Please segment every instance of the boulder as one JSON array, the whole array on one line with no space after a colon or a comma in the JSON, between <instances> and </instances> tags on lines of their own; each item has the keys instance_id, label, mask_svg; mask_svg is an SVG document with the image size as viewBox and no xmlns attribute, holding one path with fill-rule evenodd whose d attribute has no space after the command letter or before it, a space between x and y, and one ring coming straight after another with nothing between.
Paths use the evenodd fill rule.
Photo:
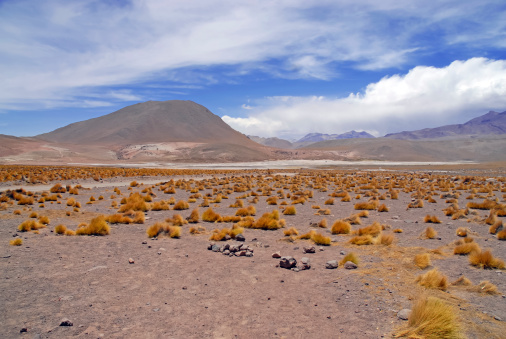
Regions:
<instances>
[{"instance_id":1,"label":"boulder","mask_svg":"<svg viewBox=\"0 0 506 339\"><path fill-rule=\"evenodd\" d=\"M338 267L338 261L336 260L330 260L329 262L328 260L325 266L326 269L337 269Z\"/></svg>"},{"instance_id":2,"label":"boulder","mask_svg":"<svg viewBox=\"0 0 506 339\"><path fill-rule=\"evenodd\" d=\"M285 256L287 257L282 257L280 261L279 266L282 268L290 269L296 267L297 263L296 259L290 256Z\"/></svg>"}]
</instances>

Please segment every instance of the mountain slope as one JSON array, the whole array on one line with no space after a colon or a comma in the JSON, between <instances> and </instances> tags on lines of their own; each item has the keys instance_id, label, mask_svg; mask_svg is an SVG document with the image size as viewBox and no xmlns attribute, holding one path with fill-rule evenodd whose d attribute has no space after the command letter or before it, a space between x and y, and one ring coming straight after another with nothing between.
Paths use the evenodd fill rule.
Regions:
<instances>
[{"instance_id":1,"label":"mountain slope","mask_svg":"<svg viewBox=\"0 0 506 339\"><path fill-rule=\"evenodd\" d=\"M473 119L463 124L448 125L435 128L429 128L413 131L405 131L398 133L393 133L385 135L386 138L397 139L423 139L449 137L468 135L495 135L506 134L506 111L501 113L490 111L489 113Z\"/></svg>"},{"instance_id":2,"label":"mountain slope","mask_svg":"<svg viewBox=\"0 0 506 339\"><path fill-rule=\"evenodd\" d=\"M353 130L348 132L340 134L330 134L314 133L310 133L305 136L297 141L297 143L311 143L329 140L349 139L352 138L374 138L374 136L368 133L363 131L359 132Z\"/></svg>"},{"instance_id":3,"label":"mountain slope","mask_svg":"<svg viewBox=\"0 0 506 339\"><path fill-rule=\"evenodd\" d=\"M198 143L219 142L233 143L255 147L256 145L244 135L232 129L217 116L212 113L205 107L191 101L172 100L163 102L155 101L150 101L129 106L112 113L96 118L71 124L48 133L38 135L37 138L52 142L68 144L90 144L113 145L140 144L162 142L194 142Z\"/></svg>"},{"instance_id":4,"label":"mountain slope","mask_svg":"<svg viewBox=\"0 0 506 339\"><path fill-rule=\"evenodd\" d=\"M277 137L265 138L257 136L252 136L250 135L247 137L257 143L267 146L277 148L285 149L289 149L293 148L293 147L292 143L286 140L278 138Z\"/></svg>"}]
</instances>

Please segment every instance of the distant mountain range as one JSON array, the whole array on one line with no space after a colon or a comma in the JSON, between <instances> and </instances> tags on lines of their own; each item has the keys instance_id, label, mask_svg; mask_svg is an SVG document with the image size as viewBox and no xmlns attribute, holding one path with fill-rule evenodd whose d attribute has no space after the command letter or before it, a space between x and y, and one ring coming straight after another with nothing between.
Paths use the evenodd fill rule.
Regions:
<instances>
[{"instance_id":1,"label":"distant mountain range","mask_svg":"<svg viewBox=\"0 0 506 339\"><path fill-rule=\"evenodd\" d=\"M263 138L245 135L236 131L203 106L191 101L171 100L167 101L150 101L129 106L112 113L96 118L74 123L47 133L32 137L18 137L0 134L0 164L102 164L168 162L198 162L219 163L270 160L303 159L359 160L363 159L405 161L454 161L459 160L482 161L504 161L506 152L506 113L490 112L465 123L391 134L378 139L365 132L352 131L341 134L310 133L294 143L278 138Z\"/></svg>"},{"instance_id":2,"label":"distant mountain range","mask_svg":"<svg viewBox=\"0 0 506 339\"><path fill-rule=\"evenodd\" d=\"M412 131L405 131L398 133L393 133L385 135L385 138L397 139L401 139L405 140L409 139L413 140L420 139L429 139L460 136L467 135L495 135L506 134L506 111L501 113L491 111L486 114L473 119L463 124L448 125L434 128L428 128Z\"/></svg>"}]
</instances>

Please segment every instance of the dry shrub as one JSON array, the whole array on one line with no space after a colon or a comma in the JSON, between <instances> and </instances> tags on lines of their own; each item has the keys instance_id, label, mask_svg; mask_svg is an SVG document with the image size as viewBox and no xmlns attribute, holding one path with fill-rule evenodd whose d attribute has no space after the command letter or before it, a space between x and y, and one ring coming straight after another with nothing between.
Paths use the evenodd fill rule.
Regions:
<instances>
[{"instance_id":1,"label":"dry shrub","mask_svg":"<svg viewBox=\"0 0 506 339\"><path fill-rule=\"evenodd\" d=\"M54 232L57 234L63 234L61 235L65 234L65 231L67 231L67 227L64 225L60 224L55 227Z\"/></svg>"},{"instance_id":2,"label":"dry shrub","mask_svg":"<svg viewBox=\"0 0 506 339\"><path fill-rule=\"evenodd\" d=\"M36 230L47 227L35 220L27 220L23 222L18 226L18 230L22 232L27 232L32 230Z\"/></svg>"},{"instance_id":3,"label":"dry shrub","mask_svg":"<svg viewBox=\"0 0 506 339\"><path fill-rule=\"evenodd\" d=\"M133 217L133 223L138 224L144 224L145 220L145 216L143 212L141 211L136 211Z\"/></svg>"},{"instance_id":4,"label":"dry shrub","mask_svg":"<svg viewBox=\"0 0 506 339\"><path fill-rule=\"evenodd\" d=\"M110 228L106 221L106 220L105 216L101 215L97 217L96 217L91 220L89 225L85 226L78 227L76 231L76 235L94 235L101 236L110 234Z\"/></svg>"},{"instance_id":5,"label":"dry shrub","mask_svg":"<svg viewBox=\"0 0 506 339\"><path fill-rule=\"evenodd\" d=\"M357 255L355 253L351 252L347 254L343 257L339 263L339 265L343 265L347 262L349 261L355 263L358 267L359 263L359 259Z\"/></svg>"},{"instance_id":6,"label":"dry shrub","mask_svg":"<svg viewBox=\"0 0 506 339\"><path fill-rule=\"evenodd\" d=\"M14 210L13 213L15 215L21 215L21 210Z\"/></svg>"},{"instance_id":7,"label":"dry shrub","mask_svg":"<svg viewBox=\"0 0 506 339\"><path fill-rule=\"evenodd\" d=\"M114 214L106 217L106 221L111 224L128 224L133 222L133 219L125 215L121 214Z\"/></svg>"},{"instance_id":8,"label":"dry shrub","mask_svg":"<svg viewBox=\"0 0 506 339\"><path fill-rule=\"evenodd\" d=\"M383 228L382 225L377 222L373 222L372 224L366 227L360 228L357 232L359 236L366 235L370 235L373 237L377 237L381 232Z\"/></svg>"},{"instance_id":9,"label":"dry shrub","mask_svg":"<svg viewBox=\"0 0 506 339\"><path fill-rule=\"evenodd\" d=\"M133 193L127 198L122 199L121 203L122 205L119 210L119 212L124 212L130 210L138 211L142 211L144 212L150 209L150 205L146 202L143 196L138 193Z\"/></svg>"},{"instance_id":10,"label":"dry shrub","mask_svg":"<svg viewBox=\"0 0 506 339\"><path fill-rule=\"evenodd\" d=\"M381 204L378 208L378 212L388 212L389 210L389 209L385 204Z\"/></svg>"},{"instance_id":11,"label":"dry shrub","mask_svg":"<svg viewBox=\"0 0 506 339\"><path fill-rule=\"evenodd\" d=\"M72 198L67 199L66 204L67 206L74 207L76 203L76 200L75 199L71 197Z\"/></svg>"},{"instance_id":12,"label":"dry shrub","mask_svg":"<svg viewBox=\"0 0 506 339\"><path fill-rule=\"evenodd\" d=\"M348 193L341 199L341 202L350 202L352 198L351 197Z\"/></svg>"},{"instance_id":13,"label":"dry shrub","mask_svg":"<svg viewBox=\"0 0 506 339\"><path fill-rule=\"evenodd\" d=\"M230 234L229 236L230 229L225 228L220 230L217 229L213 230L213 232L209 240L214 241L224 241L230 239Z\"/></svg>"},{"instance_id":14,"label":"dry shrub","mask_svg":"<svg viewBox=\"0 0 506 339\"><path fill-rule=\"evenodd\" d=\"M13 246L21 246L23 242L21 238L15 238L17 239L13 239L9 241L9 244Z\"/></svg>"},{"instance_id":15,"label":"dry shrub","mask_svg":"<svg viewBox=\"0 0 506 339\"><path fill-rule=\"evenodd\" d=\"M399 228L395 229L392 231L395 233L403 233L403 230Z\"/></svg>"},{"instance_id":16,"label":"dry shrub","mask_svg":"<svg viewBox=\"0 0 506 339\"><path fill-rule=\"evenodd\" d=\"M184 210L189 209L189 203L183 200L180 200L175 204L173 209L176 210Z\"/></svg>"},{"instance_id":17,"label":"dry shrub","mask_svg":"<svg viewBox=\"0 0 506 339\"><path fill-rule=\"evenodd\" d=\"M38 220L40 223L44 225L48 225L50 222L50 221L49 217L45 216L40 216Z\"/></svg>"},{"instance_id":18,"label":"dry shrub","mask_svg":"<svg viewBox=\"0 0 506 339\"><path fill-rule=\"evenodd\" d=\"M283 212L284 215L296 215L296 210L295 206L288 206L288 208L287 206Z\"/></svg>"},{"instance_id":19,"label":"dry shrub","mask_svg":"<svg viewBox=\"0 0 506 339\"><path fill-rule=\"evenodd\" d=\"M314 209L321 209L321 206L317 205L312 205L311 208Z\"/></svg>"},{"instance_id":20,"label":"dry shrub","mask_svg":"<svg viewBox=\"0 0 506 339\"><path fill-rule=\"evenodd\" d=\"M503 230L503 224L502 220L498 220L497 222L490 226L489 231L490 234L495 234Z\"/></svg>"},{"instance_id":21,"label":"dry shrub","mask_svg":"<svg viewBox=\"0 0 506 339\"><path fill-rule=\"evenodd\" d=\"M63 187L61 183L58 183L51 187L50 192L53 193L66 193L66 191L67 191L65 187Z\"/></svg>"},{"instance_id":22,"label":"dry shrub","mask_svg":"<svg viewBox=\"0 0 506 339\"><path fill-rule=\"evenodd\" d=\"M426 273L417 277L415 281L421 285L427 288L437 289L442 290L446 290L448 287L448 281L446 276L439 272L437 268L434 268Z\"/></svg>"},{"instance_id":23,"label":"dry shrub","mask_svg":"<svg viewBox=\"0 0 506 339\"><path fill-rule=\"evenodd\" d=\"M378 202L376 201L370 201L368 202L359 202L354 205L354 209L357 210L375 210L378 206Z\"/></svg>"},{"instance_id":24,"label":"dry shrub","mask_svg":"<svg viewBox=\"0 0 506 339\"><path fill-rule=\"evenodd\" d=\"M316 231L314 230L312 230L307 233L301 235L296 238L300 239L305 240L310 240L315 233L316 235Z\"/></svg>"},{"instance_id":25,"label":"dry shrub","mask_svg":"<svg viewBox=\"0 0 506 339\"><path fill-rule=\"evenodd\" d=\"M342 220L351 224L352 225L360 225L361 223L360 216L357 214L355 214L351 216L344 219Z\"/></svg>"},{"instance_id":26,"label":"dry shrub","mask_svg":"<svg viewBox=\"0 0 506 339\"><path fill-rule=\"evenodd\" d=\"M409 203L407 207L408 209L411 208L422 208L424 207L424 203L422 199L417 199L416 201Z\"/></svg>"},{"instance_id":27,"label":"dry shrub","mask_svg":"<svg viewBox=\"0 0 506 339\"><path fill-rule=\"evenodd\" d=\"M27 197L23 196L22 198L18 200L18 205L33 205L34 203L34 198L29 196L30 197Z\"/></svg>"},{"instance_id":28,"label":"dry shrub","mask_svg":"<svg viewBox=\"0 0 506 339\"><path fill-rule=\"evenodd\" d=\"M137 181L133 181L130 183L130 187L135 187L139 186L138 182Z\"/></svg>"},{"instance_id":29,"label":"dry shrub","mask_svg":"<svg viewBox=\"0 0 506 339\"><path fill-rule=\"evenodd\" d=\"M496 202L491 200L485 199L482 203L472 202L468 202L466 206L468 208L485 210L489 210L494 208L497 204Z\"/></svg>"},{"instance_id":30,"label":"dry shrub","mask_svg":"<svg viewBox=\"0 0 506 339\"><path fill-rule=\"evenodd\" d=\"M359 245L368 245L373 244L373 237L370 235L360 235L362 236L357 236L353 237L350 241L351 244Z\"/></svg>"},{"instance_id":31,"label":"dry shrub","mask_svg":"<svg viewBox=\"0 0 506 339\"><path fill-rule=\"evenodd\" d=\"M415 255L414 260L414 264L421 269L424 269L430 266L431 264L430 255L427 253L422 253L424 254L419 254Z\"/></svg>"},{"instance_id":32,"label":"dry shrub","mask_svg":"<svg viewBox=\"0 0 506 339\"><path fill-rule=\"evenodd\" d=\"M432 339L453 339L466 338L462 333L456 318L456 313L452 306L449 305L439 298L422 296L414 304L408 320L407 328L396 332L395 337L421 338Z\"/></svg>"},{"instance_id":33,"label":"dry shrub","mask_svg":"<svg viewBox=\"0 0 506 339\"><path fill-rule=\"evenodd\" d=\"M466 277L462 275L462 276L455 281L450 284L453 286L471 286L472 284L472 282Z\"/></svg>"},{"instance_id":34,"label":"dry shrub","mask_svg":"<svg viewBox=\"0 0 506 339\"><path fill-rule=\"evenodd\" d=\"M147 228L146 232L149 238L150 237L151 238L156 237L162 234L168 235L171 238L179 238L181 235L181 227L167 224L167 223L158 222Z\"/></svg>"},{"instance_id":35,"label":"dry shrub","mask_svg":"<svg viewBox=\"0 0 506 339\"><path fill-rule=\"evenodd\" d=\"M432 227L427 227L427 228L424 233L425 238L429 239L433 239L436 238L437 234L437 230L436 232Z\"/></svg>"},{"instance_id":36,"label":"dry shrub","mask_svg":"<svg viewBox=\"0 0 506 339\"><path fill-rule=\"evenodd\" d=\"M473 252L480 252L481 250L478 244L474 242L469 242L471 243L464 243L456 246L454 250L454 254L457 255L467 255Z\"/></svg>"},{"instance_id":37,"label":"dry shrub","mask_svg":"<svg viewBox=\"0 0 506 339\"><path fill-rule=\"evenodd\" d=\"M331 238L323 235L320 233L315 233L311 238L312 241L317 245L329 246L331 243Z\"/></svg>"},{"instance_id":38,"label":"dry shrub","mask_svg":"<svg viewBox=\"0 0 506 339\"><path fill-rule=\"evenodd\" d=\"M245 217L240 221L236 224L237 226L247 228L252 228L255 221L255 220L252 216L249 216Z\"/></svg>"},{"instance_id":39,"label":"dry shrub","mask_svg":"<svg viewBox=\"0 0 506 339\"><path fill-rule=\"evenodd\" d=\"M437 218L438 217L434 215L430 216L432 215L426 215L424 219L424 222L427 223L434 223L438 224L442 222Z\"/></svg>"},{"instance_id":40,"label":"dry shrub","mask_svg":"<svg viewBox=\"0 0 506 339\"><path fill-rule=\"evenodd\" d=\"M504 269L505 265L503 261L497 258L493 257L492 253L488 250L486 251L476 251L472 252L469 256L469 260L471 265L486 269Z\"/></svg>"},{"instance_id":41,"label":"dry shrub","mask_svg":"<svg viewBox=\"0 0 506 339\"><path fill-rule=\"evenodd\" d=\"M293 227L292 227L288 229L283 232L285 236L295 236L299 235L299 232Z\"/></svg>"},{"instance_id":42,"label":"dry shrub","mask_svg":"<svg viewBox=\"0 0 506 339\"><path fill-rule=\"evenodd\" d=\"M325 218L323 219L318 223L318 227L323 228L327 228L327 221Z\"/></svg>"},{"instance_id":43,"label":"dry shrub","mask_svg":"<svg viewBox=\"0 0 506 339\"><path fill-rule=\"evenodd\" d=\"M222 218L220 214L216 213L210 206L202 215L202 220L208 222L221 222Z\"/></svg>"},{"instance_id":44,"label":"dry shrub","mask_svg":"<svg viewBox=\"0 0 506 339\"><path fill-rule=\"evenodd\" d=\"M321 209L319 210L318 210L317 214L320 215L330 215L331 213L330 209Z\"/></svg>"},{"instance_id":45,"label":"dry shrub","mask_svg":"<svg viewBox=\"0 0 506 339\"><path fill-rule=\"evenodd\" d=\"M275 210L269 213L264 213L261 218L259 218L256 222L252 224L251 228L269 230L273 230L278 229L284 227L285 223L284 219L279 219L279 210Z\"/></svg>"},{"instance_id":46,"label":"dry shrub","mask_svg":"<svg viewBox=\"0 0 506 339\"><path fill-rule=\"evenodd\" d=\"M187 223L188 223L180 214L176 214L171 218L167 218L165 221L175 226L182 226Z\"/></svg>"},{"instance_id":47,"label":"dry shrub","mask_svg":"<svg viewBox=\"0 0 506 339\"><path fill-rule=\"evenodd\" d=\"M249 206L246 208L242 208L238 209L235 215L244 217L247 216L254 216L256 213L256 208L253 206Z\"/></svg>"},{"instance_id":48,"label":"dry shrub","mask_svg":"<svg viewBox=\"0 0 506 339\"><path fill-rule=\"evenodd\" d=\"M223 216L222 218L222 222L227 223L236 223L242 220L243 219L239 216Z\"/></svg>"},{"instance_id":49,"label":"dry shrub","mask_svg":"<svg viewBox=\"0 0 506 339\"><path fill-rule=\"evenodd\" d=\"M488 281L481 281L479 285L472 289L480 293L488 294L492 295L499 294L497 287L497 286L492 283Z\"/></svg>"},{"instance_id":50,"label":"dry shrub","mask_svg":"<svg viewBox=\"0 0 506 339\"><path fill-rule=\"evenodd\" d=\"M195 208L191 213L187 220L189 223L198 223L200 219L200 216L198 208Z\"/></svg>"},{"instance_id":51,"label":"dry shrub","mask_svg":"<svg viewBox=\"0 0 506 339\"><path fill-rule=\"evenodd\" d=\"M163 200L155 202L152 205L151 210L154 211L170 210L170 205L167 201Z\"/></svg>"},{"instance_id":52,"label":"dry shrub","mask_svg":"<svg viewBox=\"0 0 506 339\"><path fill-rule=\"evenodd\" d=\"M234 208L240 208L244 207L244 201L239 199L236 199L235 203L230 205L229 207Z\"/></svg>"},{"instance_id":53,"label":"dry shrub","mask_svg":"<svg viewBox=\"0 0 506 339\"><path fill-rule=\"evenodd\" d=\"M498 232L497 235L497 239L502 240L506 240L506 230L502 230Z\"/></svg>"},{"instance_id":54,"label":"dry shrub","mask_svg":"<svg viewBox=\"0 0 506 339\"><path fill-rule=\"evenodd\" d=\"M395 238L393 234L385 235L387 234L381 234L378 239L378 244L384 245L387 246L391 245L394 242Z\"/></svg>"},{"instance_id":55,"label":"dry shrub","mask_svg":"<svg viewBox=\"0 0 506 339\"><path fill-rule=\"evenodd\" d=\"M190 227L189 232L191 234L196 235L201 234L206 232L206 231L205 227L198 225L200 226L194 227Z\"/></svg>"},{"instance_id":56,"label":"dry shrub","mask_svg":"<svg viewBox=\"0 0 506 339\"><path fill-rule=\"evenodd\" d=\"M492 225L498 221L495 210L492 210L487 218L486 217L485 223L489 225Z\"/></svg>"},{"instance_id":57,"label":"dry shrub","mask_svg":"<svg viewBox=\"0 0 506 339\"><path fill-rule=\"evenodd\" d=\"M336 220L332 226L331 231L332 234L349 234L351 231L351 224L343 220Z\"/></svg>"},{"instance_id":58,"label":"dry shrub","mask_svg":"<svg viewBox=\"0 0 506 339\"><path fill-rule=\"evenodd\" d=\"M334 198L328 198L330 199L326 200L324 204L327 205L334 205Z\"/></svg>"},{"instance_id":59,"label":"dry shrub","mask_svg":"<svg viewBox=\"0 0 506 339\"><path fill-rule=\"evenodd\" d=\"M456 235L460 237L467 237L468 233L468 230L466 228L460 227L456 230Z\"/></svg>"},{"instance_id":60,"label":"dry shrub","mask_svg":"<svg viewBox=\"0 0 506 339\"><path fill-rule=\"evenodd\" d=\"M274 196L272 197L268 197L266 201L268 205L276 205L279 203L277 202L278 198Z\"/></svg>"}]
</instances>

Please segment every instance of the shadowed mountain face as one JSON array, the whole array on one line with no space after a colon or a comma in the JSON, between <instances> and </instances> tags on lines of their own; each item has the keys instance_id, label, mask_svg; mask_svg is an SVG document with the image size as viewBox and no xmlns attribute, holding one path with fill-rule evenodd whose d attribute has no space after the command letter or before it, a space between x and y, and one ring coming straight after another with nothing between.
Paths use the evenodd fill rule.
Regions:
<instances>
[{"instance_id":1,"label":"shadowed mountain face","mask_svg":"<svg viewBox=\"0 0 506 339\"><path fill-rule=\"evenodd\" d=\"M52 142L66 144L124 145L129 144L139 144L163 142L226 143L254 146L258 146L242 134L234 130L203 106L191 101L172 100L162 102L150 101L129 106L107 115L85 121L74 123L51 132L39 135L37 138Z\"/></svg>"},{"instance_id":2,"label":"shadowed mountain face","mask_svg":"<svg viewBox=\"0 0 506 339\"><path fill-rule=\"evenodd\" d=\"M276 148L285 149L289 149L293 148L293 147L292 143L286 140L275 137L267 138L249 135L248 138L249 138L257 143L267 146Z\"/></svg>"},{"instance_id":3,"label":"shadowed mountain face","mask_svg":"<svg viewBox=\"0 0 506 339\"><path fill-rule=\"evenodd\" d=\"M495 135L506 134L506 111L501 113L491 111L491 112L471 120L463 124L448 125L435 128L429 128L413 131L405 131L398 133L388 134L384 137L394 139L423 139L436 138L451 137L469 135Z\"/></svg>"}]
</instances>

